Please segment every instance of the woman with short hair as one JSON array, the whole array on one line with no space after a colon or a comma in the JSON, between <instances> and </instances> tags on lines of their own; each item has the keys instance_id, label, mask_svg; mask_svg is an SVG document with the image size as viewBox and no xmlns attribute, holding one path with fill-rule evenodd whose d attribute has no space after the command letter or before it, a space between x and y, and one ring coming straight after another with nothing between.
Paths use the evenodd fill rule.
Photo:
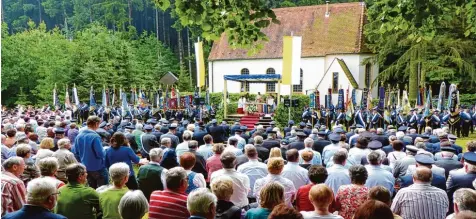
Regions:
<instances>
[{"instance_id":1,"label":"woman with short hair","mask_svg":"<svg viewBox=\"0 0 476 219\"><path fill-rule=\"evenodd\" d=\"M314 207L314 211L301 211L301 213L305 219L342 219L342 217L338 215L334 215L329 212L329 206L333 203L334 199L333 191L327 185L323 184L317 184L311 187L309 194L309 199Z\"/></svg>"},{"instance_id":2,"label":"woman with short hair","mask_svg":"<svg viewBox=\"0 0 476 219\"><path fill-rule=\"evenodd\" d=\"M368 198L368 189L365 185L368 175L367 171L365 167L361 165L355 165L349 168L349 173L351 180L352 184L348 185L344 185L340 186L338 191L336 195L336 209L339 213L344 219L352 219L353 216L358 207Z\"/></svg>"},{"instance_id":3,"label":"woman with short hair","mask_svg":"<svg viewBox=\"0 0 476 219\"><path fill-rule=\"evenodd\" d=\"M125 193L130 190L125 186L129 178L130 171L129 167L126 163L120 162L121 163L116 163L110 166L109 171L109 175L112 182L112 186L106 186L107 188L101 191L101 187L96 190L99 192L99 199L100 207L103 213L102 219L107 219L120 218L119 212L117 211L117 207L119 204L121 199Z\"/></svg>"},{"instance_id":4,"label":"woman with short hair","mask_svg":"<svg viewBox=\"0 0 476 219\"><path fill-rule=\"evenodd\" d=\"M284 187L280 183L276 182L270 182L261 189L260 193L259 208L253 208L247 211L245 217L247 219L266 219L274 208L278 205L284 202Z\"/></svg>"},{"instance_id":5,"label":"woman with short hair","mask_svg":"<svg viewBox=\"0 0 476 219\"><path fill-rule=\"evenodd\" d=\"M37 152L34 158L35 159L35 163L38 164L39 160L44 159L42 158L50 157L52 156L54 152L50 149L53 149L54 145L54 141L53 138L47 137L45 137L40 143L40 148Z\"/></svg>"},{"instance_id":6,"label":"woman with short hair","mask_svg":"<svg viewBox=\"0 0 476 219\"><path fill-rule=\"evenodd\" d=\"M180 165L184 168L187 173L188 181L188 187L185 193L188 194L192 191L198 188L205 188L206 186L206 182L204 178L203 174L192 171L193 166L194 167L196 160L196 158L194 154L189 152L186 152L181 155L180 156Z\"/></svg>"},{"instance_id":7,"label":"woman with short hair","mask_svg":"<svg viewBox=\"0 0 476 219\"><path fill-rule=\"evenodd\" d=\"M253 192L256 197L258 203L260 203L261 197L261 190L268 184L274 182L279 182L284 188L284 198L285 202L288 206L292 206L292 203L294 200L296 192L294 185L292 181L281 176L281 174L284 167L284 159L280 158L271 158L267 164L268 170L268 175L255 181Z\"/></svg>"},{"instance_id":8,"label":"woman with short hair","mask_svg":"<svg viewBox=\"0 0 476 219\"><path fill-rule=\"evenodd\" d=\"M122 197L119 203L118 208L118 212L121 218L124 219L142 219L144 215L148 212L149 205L146 198L140 190L136 190L134 191L129 191L125 194Z\"/></svg>"},{"instance_id":9,"label":"woman with short hair","mask_svg":"<svg viewBox=\"0 0 476 219\"><path fill-rule=\"evenodd\" d=\"M42 177L46 177L50 178L54 180L58 189L65 185L66 184L62 181L57 179L55 175L56 175L57 171L59 166L58 161L55 157L46 157L48 158L41 159L37 164L40 170L41 174Z\"/></svg>"},{"instance_id":10,"label":"woman with short hair","mask_svg":"<svg viewBox=\"0 0 476 219\"><path fill-rule=\"evenodd\" d=\"M394 151L390 152L387 156L387 157L389 161L389 165L393 168L396 162L406 156L406 154L403 150L405 146L404 142L403 142L399 140L396 140L391 143L391 144Z\"/></svg>"},{"instance_id":11,"label":"woman with short hair","mask_svg":"<svg viewBox=\"0 0 476 219\"><path fill-rule=\"evenodd\" d=\"M269 158L263 162L267 164L270 159L273 158L282 158L284 159L280 148L275 147L271 149L269 154ZM284 164L288 163L286 162L288 161L284 160Z\"/></svg>"},{"instance_id":12,"label":"woman with short hair","mask_svg":"<svg viewBox=\"0 0 476 219\"><path fill-rule=\"evenodd\" d=\"M212 146L212 150L214 153L214 155L210 157L206 160L206 169L208 173L208 177L207 181L211 181L210 180L212 173L223 168L223 166L221 162L220 157L224 150L225 150L225 146L221 143L217 143Z\"/></svg>"},{"instance_id":13,"label":"woman with short hair","mask_svg":"<svg viewBox=\"0 0 476 219\"><path fill-rule=\"evenodd\" d=\"M216 219L240 219L241 217L242 210L231 202L230 199L233 193L233 182L231 178L227 176L217 177L210 185L212 191L216 196L218 200L216 208Z\"/></svg>"},{"instance_id":14,"label":"woman with short hair","mask_svg":"<svg viewBox=\"0 0 476 219\"><path fill-rule=\"evenodd\" d=\"M392 219L395 217L394 216L390 208L384 203L380 201L374 200L369 200L365 202L357 209L353 218L354 219Z\"/></svg>"},{"instance_id":15,"label":"woman with short hair","mask_svg":"<svg viewBox=\"0 0 476 219\"><path fill-rule=\"evenodd\" d=\"M357 140L355 147L351 148L348 153L348 160L352 162L353 163L357 164L361 163L361 161L362 157L366 157L371 151L368 147L368 143L369 143L368 139L365 137L359 137Z\"/></svg>"}]
</instances>

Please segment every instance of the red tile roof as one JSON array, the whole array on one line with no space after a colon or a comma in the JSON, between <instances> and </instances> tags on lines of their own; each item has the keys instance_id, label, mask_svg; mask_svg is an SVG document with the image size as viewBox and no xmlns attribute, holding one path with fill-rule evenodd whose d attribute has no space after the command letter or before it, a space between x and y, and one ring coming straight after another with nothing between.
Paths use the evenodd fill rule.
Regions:
<instances>
[{"instance_id":1,"label":"red tile roof","mask_svg":"<svg viewBox=\"0 0 476 219\"><path fill-rule=\"evenodd\" d=\"M313 57L324 56L330 54L348 54L370 52L363 43L363 25L366 20L365 15L365 4L357 2L351 3L329 4L330 17L325 17L326 9L326 5L284 8L274 9L276 15L281 24L272 24L262 30L268 37L269 41L264 43L264 48L256 54L251 56L247 56L247 51L242 49L233 49L228 46L227 37L223 33L220 39L214 42L208 60L252 59L281 58L282 54L283 36L288 35L302 36L302 57Z\"/></svg>"}]
</instances>

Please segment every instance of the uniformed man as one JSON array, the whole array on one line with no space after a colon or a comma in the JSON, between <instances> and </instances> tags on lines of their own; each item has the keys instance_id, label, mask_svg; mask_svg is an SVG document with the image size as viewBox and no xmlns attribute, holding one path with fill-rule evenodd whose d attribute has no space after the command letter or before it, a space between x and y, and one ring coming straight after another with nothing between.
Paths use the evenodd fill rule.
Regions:
<instances>
[{"instance_id":1,"label":"uniformed man","mask_svg":"<svg viewBox=\"0 0 476 219\"><path fill-rule=\"evenodd\" d=\"M270 125L267 129L266 127L266 131L268 134L270 130L271 131L276 127L276 123L277 122L274 121L270 122Z\"/></svg>"},{"instance_id":2,"label":"uniformed man","mask_svg":"<svg viewBox=\"0 0 476 219\"><path fill-rule=\"evenodd\" d=\"M267 139L263 141L262 147L267 148L269 150L270 150L275 147L279 148L280 146L280 142L276 137L277 132L275 131L270 131L268 132L267 133Z\"/></svg>"},{"instance_id":3,"label":"uniformed man","mask_svg":"<svg viewBox=\"0 0 476 219\"><path fill-rule=\"evenodd\" d=\"M407 115L407 120L408 126L414 129L417 129L418 121L419 121L417 112L414 109L410 109L410 112L408 116Z\"/></svg>"},{"instance_id":4,"label":"uniformed man","mask_svg":"<svg viewBox=\"0 0 476 219\"><path fill-rule=\"evenodd\" d=\"M230 131L230 135L234 135L237 129L240 129L241 125L240 126L239 120L235 120L234 124L231 126Z\"/></svg>"},{"instance_id":5,"label":"uniformed man","mask_svg":"<svg viewBox=\"0 0 476 219\"><path fill-rule=\"evenodd\" d=\"M214 118L211 122L210 126L208 127L208 131L209 133L213 138L214 143L224 143L226 140L226 132L224 127L220 125L217 125L217 120L215 119Z\"/></svg>"},{"instance_id":6,"label":"uniformed man","mask_svg":"<svg viewBox=\"0 0 476 219\"><path fill-rule=\"evenodd\" d=\"M246 140L244 141L247 142L248 142L250 138L250 135L246 133L248 128L247 126L241 126L240 128L242 131L241 137Z\"/></svg>"},{"instance_id":7,"label":"uniformed man","mask_svg":"<svg viewBox=\"0 0 476 219\"><path fill-rule=\"evenodd\" d=\"M431 169L433 164L436 162L428 155L424 154L417 154L415 157L416 167L425 167ZM445 182L446 182L444 177L436 174L432 173L432 178L431 185L446 191L446 186ZM407 174L403 176L402 175L399 179L400 183L400 188L404 188L409 186L413 184L413 179L412 174Z\"/></svg>"},{"instance_id":8,"label":"uniformed man","mask_svg":"<svg viewBox=\"0 0 476 219\"><path fill-rule=\"evenodd\" d=\"M462 137L468 137L469 135L470 127L472 124L472 120L471 116L467 107L464 107L463 112L462 110L460 114L461 118L461 122L462 126L461 133Z\"/></svg>"},{"instance_id":9,"label":"uniformed man","mask_svg":"<svg viewBox=\"0 0 476 219\"><path fill-rule=\"evenodd\" d=\"M372 111L371 118L370 128L376 129L377 128L381 127L381 121L383 118L378 111L378 107L374 107Z\"/></svg>"},{"instance_id":10,"label":"uniformed man","mask_svg":"<svg viewBox=\"0 0 476 219\"><path fill-rule=\"evenodd\" d=\"M136 128L131 124L124 127L125 131L125 136L128 141L131 148L134 152L138 152L139 148L138 144L137 143L134 135L132 135L132 131Z\"/></svg>"},{"instance_id":11,"label":"uniformed man","mask_svg":"<svg viewBox=\"0 0 476 219\"><path fill-rule=\"evenodd\" d=\"M455 191L461 188L473 188L472 183L476 178L476 153L472 152L466 152L463 156L464 162L464 166L463 171L450 171L447 182L447 191L450 202L449 207L449 213L453 213L453 202L452 198Z\"/></svg>"},{"instance_id":12,"label":"uniformed man","mask_svg":"<svg viewBox=\"0 0 476 219\"><path fill-rule=\"evenodd\" d=\"M304 146L304 141L307 136L304 132L300 131L296 133L297 139L297 141L295 141L289 144L289 149L297 149L298 151L304 149L305 145Z\"/></svg>"},{"instance_id":13,"label":"uniformed man","mask_svg":"<svg viewBox=\"0 0 476 219\"><path fill-rule=\"evenodd\" d=\"M441 147L441 152L435 154L435 161L436 159L435 165L445 169L445 176L448 177L450 171L455 169L459 169L463 167L462 163L458 161L458 156L454 153L457 153L455 149L449 146L443 146L445 147Z\"/></svg>"},{"instance_id":14,"label":"uniformed man","mask_svg":"<svg viewBox=\"0 0 476 219\"><path fill-rule=\"evenodd\" d=\"M437 110L434 110L433 115L431 117L431 127L432 129L436 129L441 127L441 119L439 115L439 110L435 109Z\"/></svg>"},{"instance_id":15,"label":"uniformed man","mask_svg":"<svg viewBox=\"0 0 476 219\"><path fill-rule=\"evenodd\" d=\"M58 146L57 143L60 139L65 138L65 129L58 127L53 129L54 135L54 148L51 150L55 151L58 150Z\"/></svg>"},{"instance_id":16,"label":"uniformed man","mask_svg":"<svg viewBox=\"0 0 476 219\"><path fill-rule=\"evenodd\" d=\"M209 134L208 133L205 128L205 125L203 121L200 121L198 124L198 130L195 131L193 135L192 139L198 142L198 145L204 145L205 143L204 139L203 139L205 135Z\"/></svg>"},{"instance_id":17,"label":"uniformed man","mask_svg":"<svg viewBox=\"0 0 476 219\"><path fill-rule=\"evenodd\" d=\"M335 125L344 124L345 124L345 119L346 115L345 114L342 110L343 109L338 108L340 109L337 109L337 111L335 121Z\"/></svg>"},{"instance_id":18,"label":"uniformed man","mask_svg":"<svg viewBox=\"0 0 476 219\"><path fill-rule=\"evenodd\" d=\"M397 127L404 126L406 125L405 115L404 117L403 112L404 111L400 110L399 109L398 114L396 117L396 123Z\"/></svg>"},{"instance_id":19,"label":"uniformed man","mask_svg":"<svg viewBox=\"0 0 476 219\"><path fill-rule=\"evenodd\" d=\"M140 151L143 158L148 158L146 159L150 160L149 155L150 150L154 148L158 148L161 146L160 145L155 135L152 134L153 126L151 125L145 125L144 127L145 133L140 136L141 144L142 142L142 147Z\"/></svg>"},{"instance_id":20,"label":"uniformed man","mask_svg":"<svg viewBox=\"0 0 476 219\"><path fill-rule=\"evenodd\" d=\"M178 125L175 123L173 123L168 126L169 131L165 134L161 135L161 141L164 138L170 138L171 140L172 145L171 146L172 148L176 148L179 143L180 143L179 138L175 135L177 131L176 128L177 130Z\"/></svg>"}]
</instances>

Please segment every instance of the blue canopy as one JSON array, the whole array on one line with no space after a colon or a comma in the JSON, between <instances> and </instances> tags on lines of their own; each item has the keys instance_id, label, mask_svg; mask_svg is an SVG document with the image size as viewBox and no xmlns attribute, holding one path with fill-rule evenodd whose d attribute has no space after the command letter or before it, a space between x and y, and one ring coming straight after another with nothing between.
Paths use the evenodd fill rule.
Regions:
<instances>
[{"instance_id":1,"label":"blue canopy","mask_svg":"<svg viewBox=\"0 0 476 219\"><path fill-rule=\"evenodd\" d=\"M252 75L224 75L224 79L238 82L261 83L272 82L277 82L281 80L281 75L277 74L254 74Z\"/></svg>"}]
</instances>

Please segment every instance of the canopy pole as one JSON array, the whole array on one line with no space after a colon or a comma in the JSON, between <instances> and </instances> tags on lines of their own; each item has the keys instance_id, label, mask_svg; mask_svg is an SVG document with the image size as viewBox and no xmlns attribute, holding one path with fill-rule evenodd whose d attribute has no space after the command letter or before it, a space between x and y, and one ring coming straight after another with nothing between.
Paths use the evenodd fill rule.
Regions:
<instances>
[{"instance_id":1,"label":"canopy pole","mask_svg":"<svg viewBox=\"0 0 476 219\"><path fill-rule=\"evenodd\" d=\"M280 96L281 92L281 81L278 81L278 85L277 98L277 107L280 103L280 98L281 94Z\"/></svg>"},{"instance_id":2,"label":"canopy pole","mask_svg":"<svg viewBox=\"0 0 476 219\"><path fill-rule=\"evenodd\" d=\"M293 104L292 103L292 84L289 85L290 89L289 99L290 101L290 107L288 109L288 121L292 120L291 119L291 108Z\"/></svg>"},{"instance_id":3,"label":"canopy pole","mask_svg":"<svg viewBox=\"0 0 476 219\"><path fill-rule=\"evenodd\" d=\"M224 79L224 85L223 100L224 114L224 118L223 116L224 120L227 116L227 81L228 80Z\"/></svg>"}]
</instances>

